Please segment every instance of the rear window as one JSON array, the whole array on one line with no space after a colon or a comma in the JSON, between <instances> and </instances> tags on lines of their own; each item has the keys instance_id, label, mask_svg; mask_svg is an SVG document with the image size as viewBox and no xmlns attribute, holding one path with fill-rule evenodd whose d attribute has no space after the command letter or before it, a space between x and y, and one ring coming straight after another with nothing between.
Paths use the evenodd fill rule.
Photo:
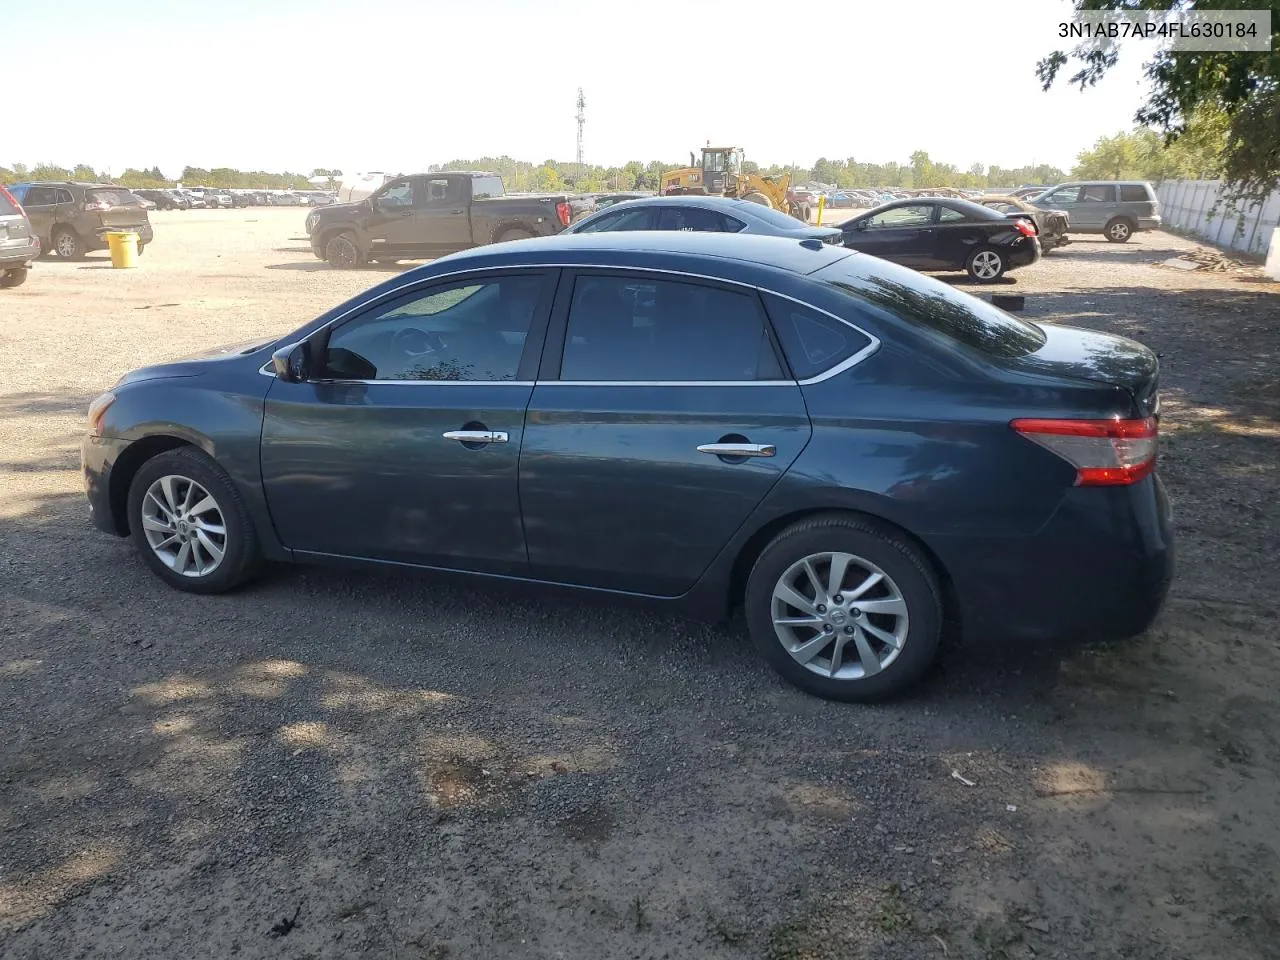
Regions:
<instances>
[{"instance_id":1,"label":"rear window","mask_svg":"<svg viewBox=\"0 0 1280 960\"><path fill-rule=\"evenodd\" d=\"M14 215L18 212L16 206L10 199L7 191L0 189L0 216Z\"/></svg>"},{"instance_id":2,"label":"rear window","mask_svg":"<svg viewBox=\"0 0 1280 960\"><path fill-rule=\"evenodd\" d=\"M504 190L503 183L500 177L478 177L472 178L472 195L474 199L497 198L504 196Z\"/></svg>"},{"instance_id":3,"label":"rear window","mask_svg":"<svg viewBox=\"0 0 1280 960\"><path fill-rule=\"evenodd\" d=\"M1036 325L1019 319L982 300L957 290L945 283L906 268L865 257L851 256L836 262L813 276L860 304L877 307L911 325L955 343L994 357L1013 358L1025 356L1038 350L1046 341L1045 333Z\"/></svg>"},{"instance_id":4,"label":"rear window","mask_svg":"<svg viewBox=\"0 0 1280 960\"><path fill-rule=\"evenodd\" d=\"M1142 184L1134 185L1122 185L1119 187L1120 195L1120 201L1127 202L1146 202L1152 199L1150 195L1148 187Z\"/></svg>"},{"instance_id":5,"label":"rear window","mask_svg":"<svg viewBox=\"0 0 1280 960\"><path fill-rule=\"evenodd\" d=\"M744 201L744 205L749 205L750 209L742 211L768 224L785 230L796 230L804 226L800 221L771 207Z\"/></svg>"},{"instance_id":6,"label":"rear window","mask_svg":"<svg viewBox=\"0 0 1280 960\"><path fill-rule=\"evenodd\" d=\"M137 198L131 191L124 189L95 189L86 191L86 202L107 202L114 206L133 206L138 204Z\"/></svg>"}]
</instances>

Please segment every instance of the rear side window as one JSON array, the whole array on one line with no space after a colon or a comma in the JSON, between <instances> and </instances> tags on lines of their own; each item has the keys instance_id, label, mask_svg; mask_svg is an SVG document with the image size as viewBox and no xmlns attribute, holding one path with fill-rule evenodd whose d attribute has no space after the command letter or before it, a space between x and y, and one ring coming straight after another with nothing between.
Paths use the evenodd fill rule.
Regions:
<instances>
[{"instance_id":1,"label":"rear side window","mask_svg":"<svg viewBox=\"0 0 1280 960\"><path fill-rule=\"evenodd\" d=\"M74 202L74 198L69 190L61 189L56 189L55 203L70 203Z\"/></svg>"},{"instance_id":2,"label":"rear side window","mask_svg":"<svg viewBox=\"0 0 1280 960\"><path fill-rule=\"evenodd\" d=\"M1083 203L1096 202L1115 202L1115 189L1113 185L1107 184L1091 184L1081 187L1080 191L1079 202Z\"/></svg>"},{"instance_id":3,"label":"rear side window","mask_svg":"<svg viewBox=\"0 0 1280 960\"><path fill-rule=\"evenodd\" d=\"M764 298L769 314L793 373L801 381L820 375L872 344L872 340L854 327L826 314L791 300L766 292Z\"/></svg>"},{"instance_id":4,"label":"rear side window","mask_svg":"<svg viewBox=\"0 0 1280 960\"><path fill-rule=\"evenodd\" d=\"M1039 349L1045 342L1045 333L1034 324L1019 319L982 300L957 290L945 283L903 267L857 256L839 260L813 275L860 305L877 307L910 325L971 349L999 358L1022 357Z\"/></svg>"},{"instance_id":5,"label":"rear side window","mask_svg":"<svg viewBox=\"0 0 1280 960\"><path fill-rule=\"evenodd\" d=\"M499 198L504 196L504 189L501 177L478 177L472 178L472 193L473 199Z\"/></svg>"},{"instance_id":6,"label":"rear side window","mask_svg":"<svg viewBox=\"0 0 1280 960\"><path fill-rule=\"evenodd\" d=\"M1120 195L1120 200L1124 202L1148 202L1152 200L1148 187L1141 184L1134 185L1122 185L1119 187Z\"/></svg>"},{"instance_id":7,"label":"rear side window","mask_svg":"<svg viewBox=\"0 0 1280 960\"><path fill-rule=\"evenodd\" d=\"M722 232L739 232L745 226L742 222L723 215L715 211L697 207L681 206L660 207L657 225L657 230L672 231Z\"/></svg>"},{"instance_id":8,"label":"rear side window","mask_svg":"<svg viewBox=\"0 0 1280 960\"><path fill-rule=\"evenodd\" d=\"M751 294L701 284L620 276L582 276L576 281L569 312L560 379L568 381L670 381L685 382L774 380L782 377L781 367L768 335L758 299Z\"/></svg>"}]
</instances>

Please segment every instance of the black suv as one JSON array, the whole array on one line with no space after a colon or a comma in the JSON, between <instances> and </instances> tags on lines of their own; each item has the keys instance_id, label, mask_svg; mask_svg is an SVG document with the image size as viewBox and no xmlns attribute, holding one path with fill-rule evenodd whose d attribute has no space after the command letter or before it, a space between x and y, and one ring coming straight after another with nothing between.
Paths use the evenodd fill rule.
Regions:
<instances>
[{"instance_id":1,"label":"black suv","mask_svg":"<svg viewBox=\"0 0 1280 960\"><path fill-rule=\"evenodd\" d=\"M117 231L135 232L139 235L138 253L154 238L147 211L134 194L126 188L110 184L63 181L22 182L8 189L25 209L34 231L41 241L44 250L56 252L61 258L76 259L90 251L108 248L105 234Z\"/></svg>"}]
</instances>

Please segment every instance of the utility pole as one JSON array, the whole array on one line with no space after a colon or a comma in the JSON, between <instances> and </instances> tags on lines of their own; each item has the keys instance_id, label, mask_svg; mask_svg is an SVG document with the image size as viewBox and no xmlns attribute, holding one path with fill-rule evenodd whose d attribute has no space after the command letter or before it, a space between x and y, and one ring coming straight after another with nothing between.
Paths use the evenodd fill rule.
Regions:
<instances>
[{"instance_id":1,"label":"utility pole","mask_svg":"<svg viewBox=\"0 0 1280 960\"><path fill-rule=\"evenodd\" d=\"M586 103L583 89L579 86L576 104L577 108L576 119L577 128L576 151L576 161L579 176L581 176L584 163L584 141L585 109Z\"/></svg>"}]
</instances>

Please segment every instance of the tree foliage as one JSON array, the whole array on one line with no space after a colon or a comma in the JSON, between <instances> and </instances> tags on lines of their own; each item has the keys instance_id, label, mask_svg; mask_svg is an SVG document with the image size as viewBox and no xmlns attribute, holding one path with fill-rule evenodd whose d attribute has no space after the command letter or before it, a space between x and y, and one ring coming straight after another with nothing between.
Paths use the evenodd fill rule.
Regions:
<instances>
[{"instance_id":1,"label":"tree foliage","mask_svg":"<svg viewBox=\"0 0 1280 960\"><path fill-rule=\"evenodd\" d=\"M1170 144L1193 133L1203 114L1217 114L1221 135L1220 174L1237 198L1260 199L1280 185L1280 51L1273 45L1271 52L1174 52L1165 46L1144 68L1152 88L1151 98L1135 113L1136 123L1160 131ZM1074 59L1081 66L1068 82L1083 89L1097 83L1118 60L1117 47L1085 42L1070 52L1056 51L1037 65L1037 73L1046 91L1055 82L1064 67ZM1280 22L1280 0L1073 0L1077 11L1238 10L1271 9L1273 26ZM1211 130L1200 129L1201 137L1219 135Z\"/></svg>"},{"instance_id":2,"label":"tree foliage","mask_svg":"<svg viewBox=\"0 0 1280 960\"><path fill-rule=\"evenodd\" d=\"M1156 181L1171 179L1216 179L1224 175L1223 154L1226 142L1227 120L1222 112L1212 107L1198 108L1183 135L1170 142L1159 132L1149 127L1140 127L1101 138L1089 149L1080 154L1071 176L1080 179L1136 179Z\"/></svg>"}]
</instances>

